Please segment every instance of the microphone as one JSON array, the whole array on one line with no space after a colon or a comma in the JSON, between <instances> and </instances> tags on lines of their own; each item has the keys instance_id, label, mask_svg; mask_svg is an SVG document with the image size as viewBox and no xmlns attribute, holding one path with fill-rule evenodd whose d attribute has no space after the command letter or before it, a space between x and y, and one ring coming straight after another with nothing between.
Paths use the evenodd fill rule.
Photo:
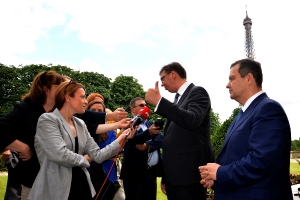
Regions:
<instances>
[{"instance_id":1,"label":"microphone","mask_svg":"<svg viewBox=\"0 0 300 200\"><path fill-rule=\"evenodd\" d=\"M133 122L134 120L133 127L135 127L141 124L142 123L147 119L148 119L151 113L150 109L146 106L144 106L143 109L141 109L138 113L138 115L133 118L132 120Z\"/></svg>"}]
</instances>

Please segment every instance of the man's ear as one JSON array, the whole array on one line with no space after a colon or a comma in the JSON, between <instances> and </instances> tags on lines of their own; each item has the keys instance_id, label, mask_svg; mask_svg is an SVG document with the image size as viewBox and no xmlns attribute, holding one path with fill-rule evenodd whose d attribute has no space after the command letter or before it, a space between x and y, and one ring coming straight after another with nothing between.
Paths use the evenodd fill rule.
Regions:
<instances>
[{"instance_id":1,"label":"man's ear","mask_svg":"<svg viewBox=\"0 0 300 200\"><path fill-rule=\"evenodd\" d=\"M254 76L253 77L252 73L248 73L245 77L245 79L248 85L249 84L250 86L250 84L255 83Z\"/></svg>"}]
</instances>

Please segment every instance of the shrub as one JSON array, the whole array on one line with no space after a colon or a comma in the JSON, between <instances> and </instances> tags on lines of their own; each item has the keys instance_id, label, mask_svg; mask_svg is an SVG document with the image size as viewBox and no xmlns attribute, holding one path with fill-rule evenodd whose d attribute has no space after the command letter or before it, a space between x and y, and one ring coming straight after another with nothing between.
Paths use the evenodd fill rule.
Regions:
<instances>
[{"instance_id":1,"label":"shrub","mask_svg":"<svg viewBox=\"0 0 300 200\"><path fill-rule=\"evenodd\" d=\"M300 175L298 174L290 174L290 181L291 185L299 184L300 182Z\"/></svg>"},{"instance_id":2,"label":"shrub","mask_svg":"<svg viewBox=\"0 0 300 200\"><path fill-rule=\"evenodd\" d=\"M0 171L7 171L7 167L5 166L5 162L1 160L2 156L2 153L0 156Z\"/></svg>"}]
</instances>

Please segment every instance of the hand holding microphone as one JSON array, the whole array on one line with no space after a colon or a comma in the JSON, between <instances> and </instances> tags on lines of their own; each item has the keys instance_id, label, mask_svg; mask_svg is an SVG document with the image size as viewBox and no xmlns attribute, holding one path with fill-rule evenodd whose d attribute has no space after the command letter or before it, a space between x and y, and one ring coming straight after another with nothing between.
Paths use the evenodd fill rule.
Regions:
<instances>
[{"instance_id":1,"label":"hand holding microphone","mask_svg":"<svg viewBox=\"0 0 300 200\"><path fill-rule=\"evenodd\" d=\"M108 120L119 121L125 118L126 118L126 117L128 113L129 112L127 112L122 108L117 108L114 112L108 113L106 113L106 120Z\"/></svg>"}]
</instances>

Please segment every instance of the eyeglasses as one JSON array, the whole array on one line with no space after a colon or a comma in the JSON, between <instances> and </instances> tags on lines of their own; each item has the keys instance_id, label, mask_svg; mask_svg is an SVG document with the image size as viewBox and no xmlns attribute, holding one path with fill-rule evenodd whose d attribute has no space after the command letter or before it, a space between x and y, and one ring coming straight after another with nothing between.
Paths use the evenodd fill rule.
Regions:
<instances>
[{"instance_id":1,"label":"eyeglasses","mask_svg":"<svg viewBox=\"0 0 300 200\"><path fill-rule=\"evenodd\" d=\"M147 105L145 104L140 104L136 106L134 106L134 108L137 107L143 107Z\"/></svg>"},{"instance_id":2,"label":"eyeglasses","mask_svg":"<svg viewBox=\"0 0 300 200\"><path fill-rule=\"evenodd\" d=\"M76 82L71 79L69 83L67 85L64 90L64 94L66 94L66 90L70 84L76 84Z\"/></svg>"},{"instance_id":3,"label":"eyeglasses","mask_svg":"<svg viewBox=\"0 0 300 200\"><path fill-rule=\"evenodd\" d=\"M172 71L171 71L167 73L159 79L161 79L161 82L163 82L166 76L170 74Z\"/></svg>"}]
</instances>

